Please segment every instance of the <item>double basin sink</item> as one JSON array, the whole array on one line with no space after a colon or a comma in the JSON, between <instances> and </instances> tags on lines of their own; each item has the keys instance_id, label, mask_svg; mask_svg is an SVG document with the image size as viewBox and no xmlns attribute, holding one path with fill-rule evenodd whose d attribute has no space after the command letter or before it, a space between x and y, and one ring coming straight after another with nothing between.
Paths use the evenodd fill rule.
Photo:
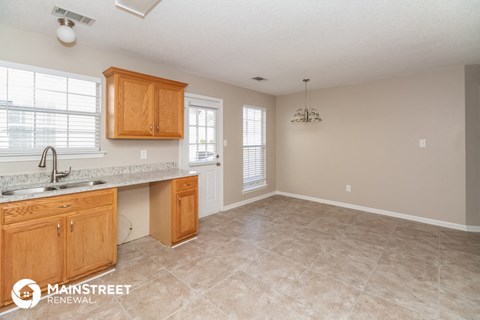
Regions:
<instances>
[{"instance_id":1,"label":"double basin sink","mask_svg":"<svg viewBox=\"0 0 480 320\"><path fill-rule=\"evenodd\" d=\"M57 186L35 187L10 190L2 191L2 195L8 196L15 195L24 195L44 192L51 191L75 188L85 187L98 185L107 183L106 181L100 180L90 180L86 181L67 183Z\"/></svg>"}]
</instances>

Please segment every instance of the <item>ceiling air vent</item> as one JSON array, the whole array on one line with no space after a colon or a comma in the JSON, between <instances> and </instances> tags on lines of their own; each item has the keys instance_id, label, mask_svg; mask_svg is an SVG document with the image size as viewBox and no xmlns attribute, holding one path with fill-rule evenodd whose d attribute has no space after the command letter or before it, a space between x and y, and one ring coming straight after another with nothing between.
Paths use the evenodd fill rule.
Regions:
<instances>
[{"instance_id":1,"label":"ceiling air vent","mask_svg":"<svg viewBox=\"0 0 480 320\"><path fill-rule=\"evenodd\" d=\"M90 17L85 16L80 14L61 7L55 6L52 11L52 15L59 17L66 18L81 23L85 25L91 26L96 20Z\"/></svg>"},{"instance_id":2,"label":"ceiling air vent","mask_svg":"<svg viewBox=\"0 0 480 320\"><path fill-rule=\"evenodd\" d=\"M258 76L254 77L252 79L260 82L268 80L268 79Z\"/></svg>"}]
</instances>

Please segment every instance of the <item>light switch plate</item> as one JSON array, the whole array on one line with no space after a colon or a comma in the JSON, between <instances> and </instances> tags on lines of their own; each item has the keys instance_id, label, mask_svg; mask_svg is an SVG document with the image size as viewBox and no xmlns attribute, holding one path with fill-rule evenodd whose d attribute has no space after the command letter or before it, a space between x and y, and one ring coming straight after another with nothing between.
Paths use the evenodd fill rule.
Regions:
<instances>
[{"instance_id":1,"label":"light switch plate","mask_svg":"<svg viewBox=\"0 0 480 320\"><path fill-rule=\"evenodd\" d=\"M427 146L427 140L425 139L419 139L419 147L422 148L426 148Z\"/></svg>"},{"instance_id":2,"label":"light switch plate","mask_svg":"<svg viewBox=\"0 0 480 320\"><path fill-rule=\"evenodd\" d=\"M352 186L350 185L346 185L346 192L351 192L352 190Z\"/></svg>"},{"instance_id":3,"label":"light switch plate","mask_svg":"<svg viewBox=\"0 0 480 320\"><path fill-rule=\"evenodd\" d=\"M147 159L148 156L147 151L148 150L141 150L140 153L140 159L143 160Z\"/></svg>"}]
</instances>

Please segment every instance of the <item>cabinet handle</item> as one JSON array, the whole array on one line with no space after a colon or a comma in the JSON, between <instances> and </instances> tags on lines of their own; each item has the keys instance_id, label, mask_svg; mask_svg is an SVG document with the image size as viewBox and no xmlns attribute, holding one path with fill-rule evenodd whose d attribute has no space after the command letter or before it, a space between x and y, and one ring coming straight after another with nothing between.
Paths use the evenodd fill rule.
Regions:
<instances>
[{"instance_id":1,"label":"cabinet handle","mask_svg":"<svg viewBox=\"0 0 480 320\"><path fill-rule=\"evenodd\" d=\"M157 124L156 129L156 131L159 132L159 126Z\"/></svg>"},{"instance_id":2,"label":"cabinet handle","mask_svg":"<svg viewBox=\"0 0 480 320\"><path fill-rule=\"evenodd\" d=\"M184 187L188 187L192 184L184 184Z\"/></svg>"},{"instance_id":3,"label":"cabinet handle","mask_svg":"<svg viewBox=\"0 0 480 320\"><path fill-rule=\"evenodd\" d=\"M61 230L61 225L59 224L57 224L57 232L58 236L60 236Z\"/></svg>"},{"instance_id":4,"label":"cabinet handle","mask_svg":"<svg viewBox=\"0 0 480 320\"><path fill-rule=\"evenodd\" d=\"M181 198L179 198L178 201L179 206L181 206Z\"/></svg>"},{"instance_id":5,"label":"cabinet handle","mask_svg":"<svg viewBox=\"0 0 480 320\"><path fill-rule=\"evenodd\" d=\"M73 219L70 223L71 232L73 232L74 228L74 224Z\"/></svg>"},{"instance_id":6,"label":"cabinet handle","mask_svg":"<svg viewBox=\"0 0 480 320\"><path fill-rule=\"evenodd\" d=\"M150 125L150 132L154 131L153 130L153 125Z\"/></svg>"},{"instance_id":7,"label":"cabinet handle","mask_svg":"<svg viewBox=\"0 0 480 320\"><path fill-rule=\"evenodd\" d=\"M59 206L56 208L67 208L71 206L70 204L66 204L66 205Z\"/></svg>"}]
</instances>

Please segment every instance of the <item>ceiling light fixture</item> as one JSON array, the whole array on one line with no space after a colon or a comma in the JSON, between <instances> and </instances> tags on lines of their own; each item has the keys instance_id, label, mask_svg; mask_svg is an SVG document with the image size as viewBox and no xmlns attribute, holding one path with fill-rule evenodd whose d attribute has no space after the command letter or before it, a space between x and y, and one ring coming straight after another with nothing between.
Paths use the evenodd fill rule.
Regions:
<instances>
[{"instance_id":1,"label":"ceiling light fixture","mask_svg":"<svg viewBox=\"0 0 480 320\"><path fill-rule=\"evenodd\" d=\"M76 25L75 24L72 20L65 18L59 18L57 22L61 25L57 28L56 33L59 40L65 43L73 43L76 39L76 34L74 29L72 28Z\"/></svg>"},{"instance_id":2,"label":"ceiling light fixture","mask_svg":"<svg viewBox=\"0 0 480 320\"><path fill-rule=\"evenodd\" d=\"M302 122L306 123L313 122L318 122L322 121L321 117L319 115L318 111L314 108L309 108L307 104L307 83L311 80L309 79L304 79L302 80L305 84L305 104L303 108L301 108L297 109L292 119L291 118L291 122Z\"/></svg>"}]
</instances>

